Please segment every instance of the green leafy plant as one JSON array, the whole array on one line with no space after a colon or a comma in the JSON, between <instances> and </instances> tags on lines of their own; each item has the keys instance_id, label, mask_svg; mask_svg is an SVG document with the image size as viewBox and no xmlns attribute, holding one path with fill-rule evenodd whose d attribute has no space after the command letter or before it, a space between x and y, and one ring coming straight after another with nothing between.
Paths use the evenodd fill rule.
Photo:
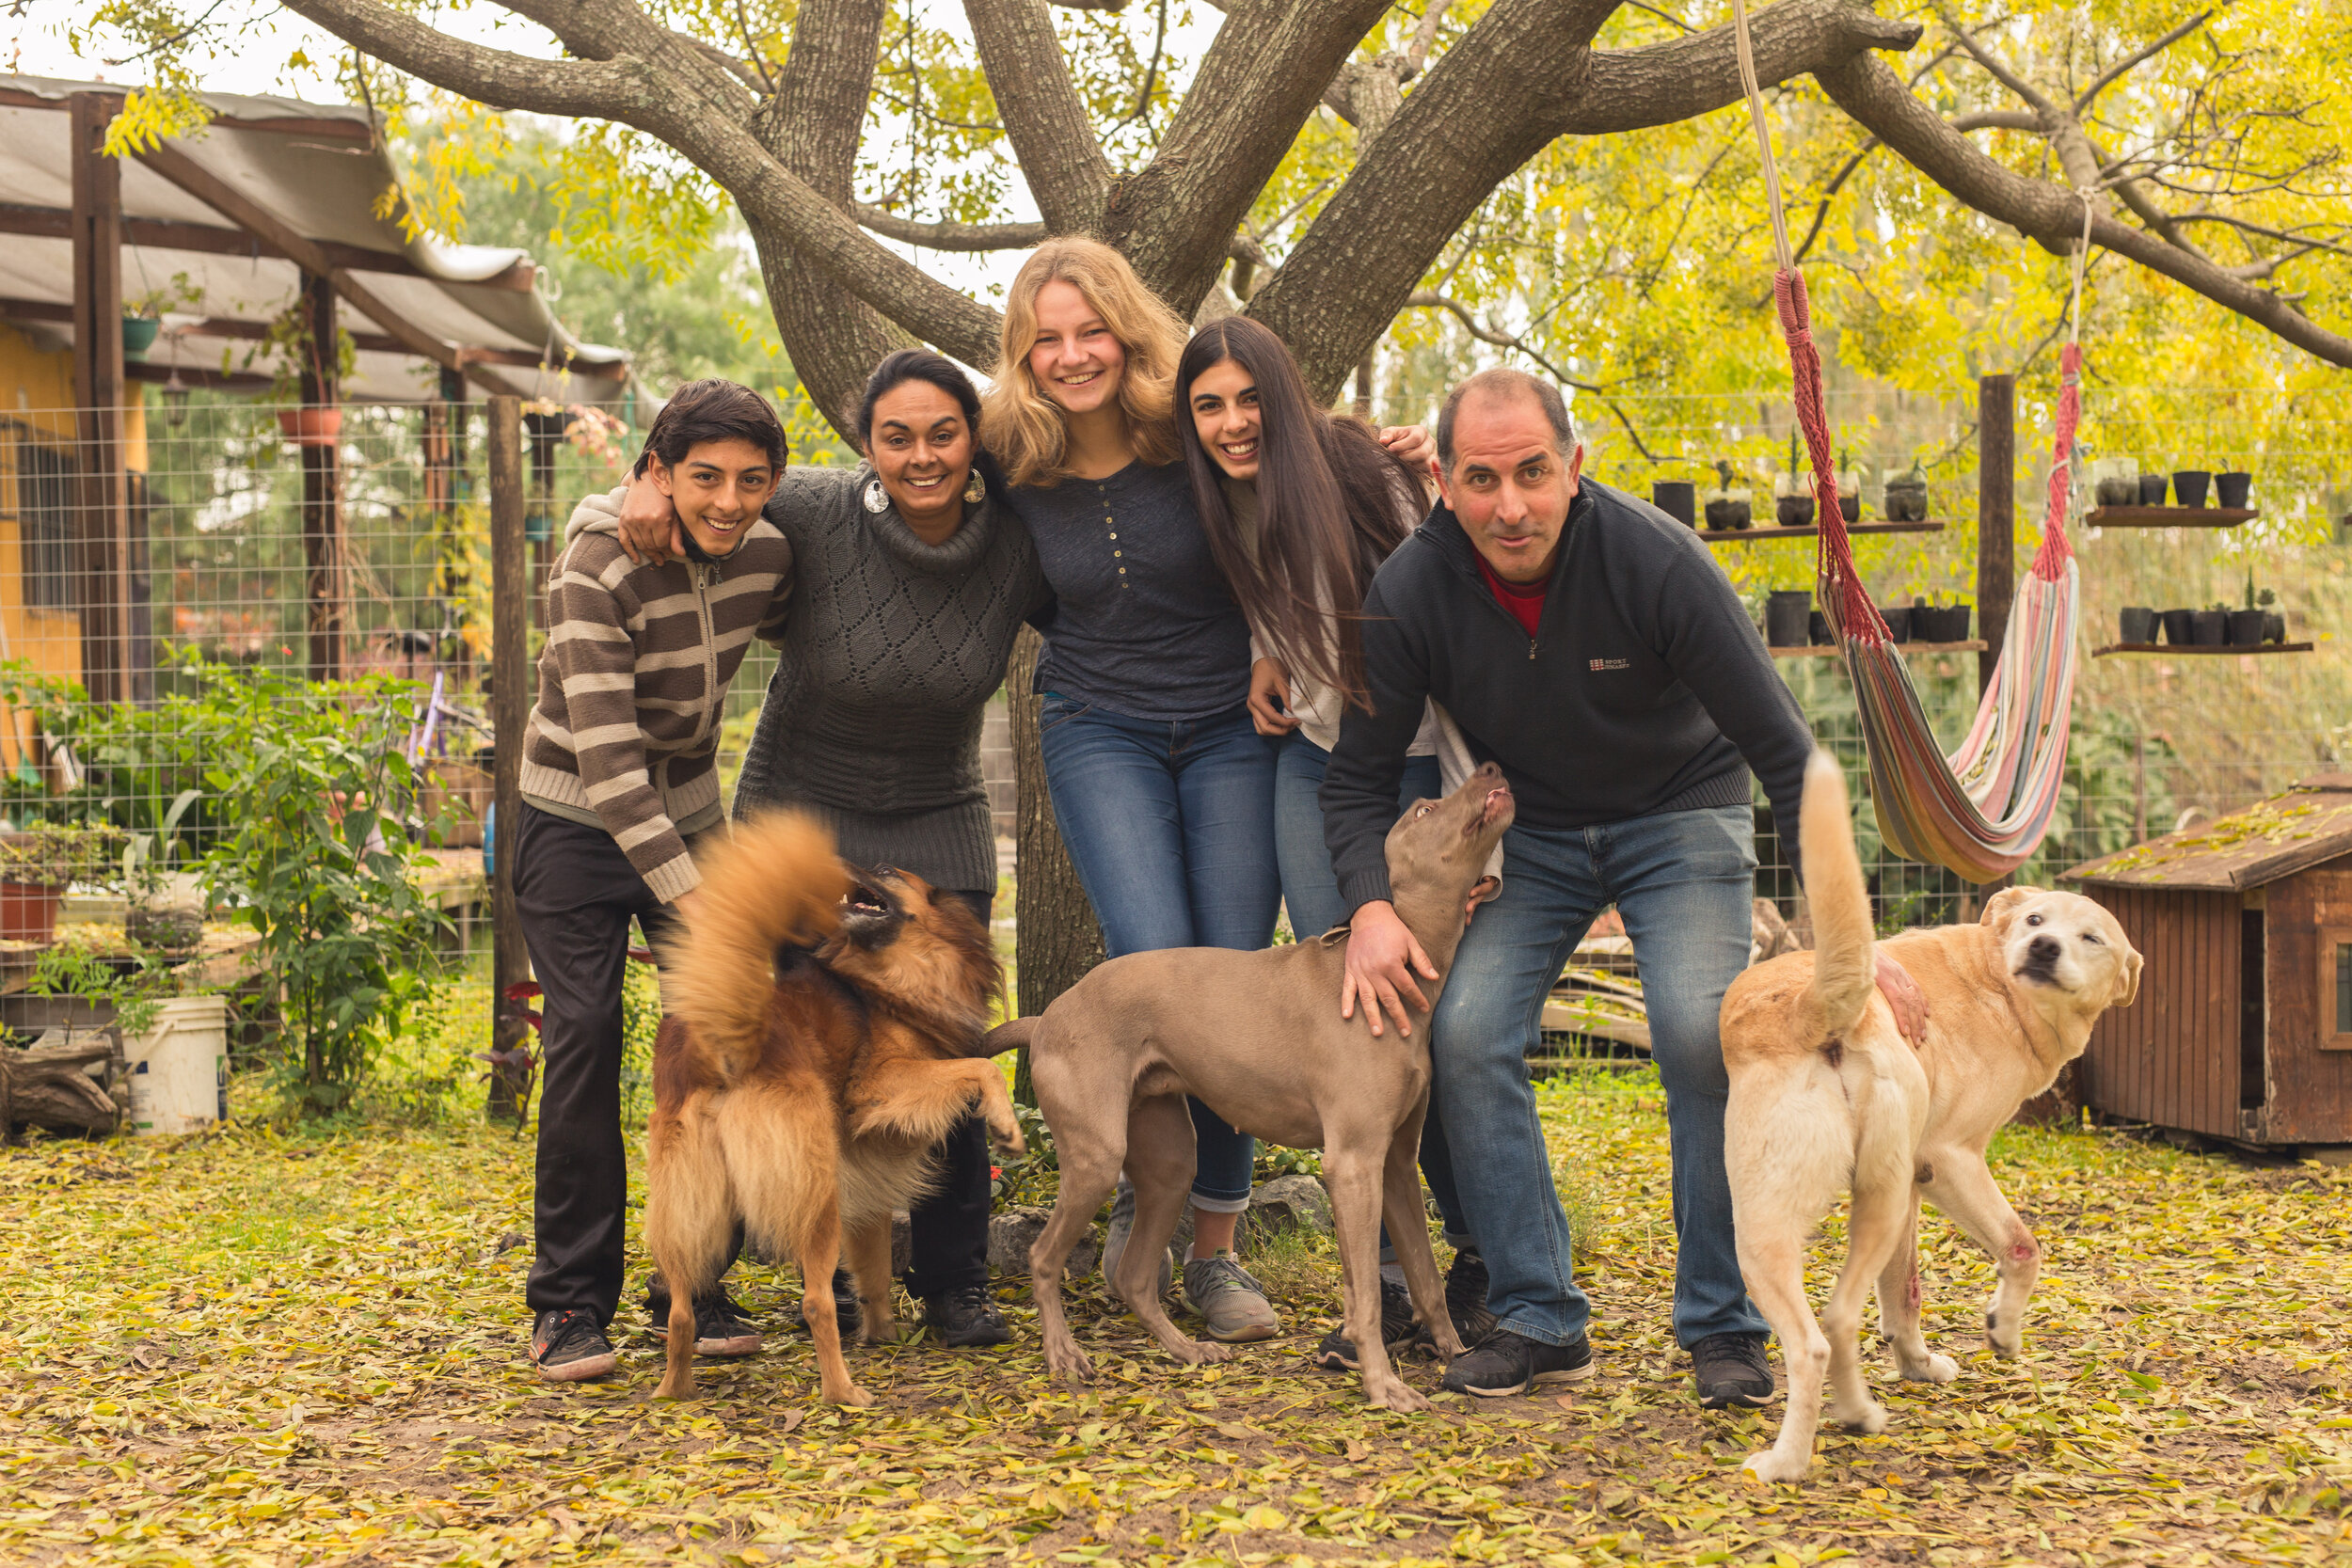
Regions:
<instances>
[{"instance_id":1,"label":"green leafy plant","mask_svg":"<svg viewBox=\"0 0 2352 1568\"><path fill-rule=\"evenodd\" d=\"M239 744L224 750L204 775L208 793L223 803L226 825L204 860L213 896L260 934L259 959L279 997L284 1035L275 1071L276 1087L288 1109L310 1117L333 1115L347 1104L385 1039L401 1035L436 983L430 943L443 919L408 873L421 855L405 815L412 784L402 746L412 684L377 676L356 682L304 685L275 674L248 675L213 665L202 672L208 698L230 714Z\"/></svg>"},{"instance_id":2,"label":"green leafy plant","mask_svg":"<svg viewBox=\"0 0 2352 1568\"><path fill-rule=\"evenodd\" d=\"M167 965L143 956L128 958L103 954L87 944L71 941L59 942L41 954L25 987L34 995L76 997L103 1009L111 1009L113 1020L127 1036L143 1036L152 1031L163 1002L184 993L177 978Z\"/></svg>"},{"instance_id":3,"label":"green leafy plant","mask_svg":"<svg viewBox=\"0 0 2352 1568\"><path fill-rule=\"evenodd\" d=\"M279 403L298 400L306 372L325 380L327 356L315 342L305 298L298 297L282 312L272 320L244 356L243 367L250 370L257 362L268 362L272 381L269 398ZM347 379L357 368L357 343L348 331L338 326L333 358L337 379Z\"/></svg>"},{"instance_id":4,"label":"green leafy plant","mask_svg":"<svg viewBox=\"0 0 2352 1568\"><path fill-rule=\"evenodd\" d=\"M0 881L54 888L103 879L113 872L124 847L121 833L111 827L41 823L0 836Z\"/></svg>"}]
</instances>

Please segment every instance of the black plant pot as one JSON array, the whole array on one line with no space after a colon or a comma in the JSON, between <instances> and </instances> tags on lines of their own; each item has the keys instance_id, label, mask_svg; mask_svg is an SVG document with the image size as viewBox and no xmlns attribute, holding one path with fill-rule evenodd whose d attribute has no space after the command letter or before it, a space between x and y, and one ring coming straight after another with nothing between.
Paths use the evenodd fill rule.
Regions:
<instances>
[{"instance_id":1,"label":"black plant pot","mask_svg":"<svg viewBox=\"0 0 2352 1568\"><path fill-rule=\"evenodd\" d=\"M1839 510L1843 521L1850 524L1859 522L1861 515L1861 503L1859 494L1851 497L1841 495L1839 499Z\"/></svg>"},{"instance_id":2,"label":"black plant pot","mask_svg":"<svg viewBox=\"0 0 2352 1568\"><path fill-rule=\"evenodd\" d=\"M2287 640L2284 612L2265 611L2265 641L2276 643L2282 643Z\"/></svg>"},{"instance_id":3,"label":"black plant pot","mask_svg":"<svg viewBox=\"0 0 2352 1568\"><path fill-rule=\"evenodd\" d=\"M1774 591L1769 594L1766 607L1766 641L1772 647L1791 647L1807 645L1809 639L1808 617L1811 612L1812 593L1801 591Z\"/></svg>"},{"instance_id":4,"label":"black plant pot","mask_svg":"<svg viewBox=\"0 0 2352 1568\"><path fill-rule=\"evenodd\" d=\"M1695 527L1695 484L1686 482L1661 482L1653 483L1653 504L1687 527Z\"/></svg>"},{"instance_id":5,"label":"black plant pot","mask_svg":"<svg viewBox=\"0 0 2352 1568\"><path fill-rule=\"evenodd\" d=\"M2147 608L2125 608L2121 610L2121 642L2129 645L2143 645L2155 643L2156 610Z\"/></svg>"},{"instance_id":6,"label":"black plant pot","mask_svg":"<svg viewBox=\"0 0 2352 1568\"><path fill-rule=\"evenodd\" d=\"M2217 506L2226 509L2242 509L2246 507L2249 497L2251 478L2250 473L2242 471L2228 471L2215 476L2214 484Z\"/></svg>"},{"instance_id":7,"label":"black plant pot","mask_svg":"<svg viewBox=\"0 0 2352 1568\"><path fill-rule=\"evenodd\" d=\"M1833 645L1836 638L1826 617L1820 610L1811 610L1808 617L1808 641L1811 645L1820 646Z\"/></svg>"},{"instance_id":8,"label":"black plant pot","mask_svg":"<svg viewBox=\"0 0 2352 1568\"><path fill-rule=\"evenodd\" d=\"M1706 527L1711 531L1724 531L1748 529L1751 522L1751 504L1745 501L1711 500L1705 505Z\"/></svg>"},{"instance_id":9,"label":"black plant pot","mask_svg":"<svg viewBox=\"0 0 2352 1568\"><path fill-rule=\"evenodd\" d=\"M2201 646L2221 646L2227 644L2229 614L2227 610L2197 610L2192 613L2192 633L2194 645Z\"/></svg>"},{"instance_id":10,"label":"black plant pot","mask_svg":"<svg viewBox=\"0 0 2352 1568\"><path fill-rule=\"evenodd\" d=\"M1784 496L1776 499L1775 513L1778 525L1784 527L1811 527L1815 521L1816 502L1811 496Z\"/></svg>"},{"instance_id":11,"label":"black plant pot","mask_svg":"<svg viewBox=\"0 0 2352 1568\"><path fill-rule=\"evenodd\" d=\"M1913 629L1914 611L1911 607L1894 607L1882 610L1882 615L1887 626L1891 641L1903 644L1911 641Z\"/></svg>"},{"instance_id":12,"label":"black plant pot","mask_svg":"<svg viewBox=\"0 0 2352 1568\"><path fill-rule=\"evenodd\" d=\"M1918 522L1926 520L1928 513L1928 493L1925 484L1890 482L1884 488L1883 507L1888 521L1905 522Z\"/></svg>"},{"instance_id":13,"label":"black plant pot","mask_svg":"<svg viewBox=\"0 0 2352 1568\"><path fill-rule=\"evenodd\" d=\"M1942 641L1947 642L1961 642L1969 640L1972 608L1963 603L1947 608Z\"/></svg>"},{"instance_id":14,"label":"black plant pot","mask_svg":"<svg viewBox=\"0 0 2352 1568\"><path fill-rule=\"evenodd\" d=\"M2227 641L2229 645L2252 647L2260 645L2264 640L2265 612L2259 609L2231 610L2228 614Z\"/></svg>"},{"instance_id":15,"label":"black plant pot","mask_svg":"<svg viewBox=\"0 0 2352 1568\"><path fill-rule=\"evenodd\" d=\"M2195 611L2185 609L2168 609L2160 613L2159 619L2163 627L2165 642L2171 645L2187 645L2193 641L2193 622Z\"/></svg>"},{"instance_id":16,"label":"black plant pot","mask_svg":"<svg viewBox=\"0 0 2352 1568\"><path fill-rule=\"evenodd\" d=\"M2173 494L2177 504L2183 507L2201 508L2206 505L2206 497L2210 475L2204 470L2179 470L2171 475Z\"/></svg>"},{"instance_id":17,"label":"black plant pot","mask_svg":"<svg viewBox=\"0 0 2352 1568\"><path fill-rule=\"evenodd\" d=\"M2164 475L2143 473L2138 478L2138 505L2149 507L2159 507L2165 504L2168 489L2168 480Z\"/></svg>"}]
</instances>

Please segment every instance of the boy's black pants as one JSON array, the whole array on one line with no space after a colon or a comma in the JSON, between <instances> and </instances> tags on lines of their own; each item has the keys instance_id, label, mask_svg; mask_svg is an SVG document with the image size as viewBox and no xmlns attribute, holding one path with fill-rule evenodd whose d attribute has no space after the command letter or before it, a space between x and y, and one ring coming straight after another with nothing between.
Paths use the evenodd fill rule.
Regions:
<instances>
[{"instance_id":1,"label":"boy's black pants","mask_svg":"<svg viewBox=\"0 0 2352 1568\"><path fill-rule=\"evenodd\" d=\"M623 1054L621 993L631 921L638 922L658 956L684 932L680 922L653 894L608 832L540 811L524 802L511 837L516 906L542 994L541 1070L534 1212L536 1253L526 1289L531 1310L587 1309L609 1324L623 1289L628 1181L618 1085ZM907 1286L918 1297L986 1281L990 1181L984 1123L974 1114L943 1139L938 1186L912 1211L913 1264ZM986 923L992 895L958 892Z\"/></svg>"}]
</instances>

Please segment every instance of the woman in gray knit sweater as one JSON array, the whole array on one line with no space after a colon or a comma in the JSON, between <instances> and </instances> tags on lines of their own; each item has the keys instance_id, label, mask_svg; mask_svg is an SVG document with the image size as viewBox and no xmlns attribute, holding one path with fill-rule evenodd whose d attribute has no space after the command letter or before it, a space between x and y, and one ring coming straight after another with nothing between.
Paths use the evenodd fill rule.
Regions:
<instances>
[{"instance_id":1,"label":"woman in gray knit sweater","mask_svg":"<svg viewBox=\"0 0 2352 1568\"><path fill-rule=\"evenodd\" d=\"M734 815L790 806L813 812L834 829L842 856L860 864L898 866L963 899L986 924L997 881L994 839L978 754L982 720L1023 622L1051 603L1028 531L1005 504L976 443L979 400L962 372L938 354L908 349L887 356L870 376L856 420L867 460L856 468L792 467L783 478L765 515L790 542L794 565L777 666L736 785ZM1009 1335L986 1285L990 1175L983 1125L973 1116L944 1140L939 1187L913 1211L910 1292L923 1300L928 1323L947 1344L1000 1344ZM657 553L672 526L666 499L632 487L621 522L632 552Z\"/></svg>"}]
</instances>

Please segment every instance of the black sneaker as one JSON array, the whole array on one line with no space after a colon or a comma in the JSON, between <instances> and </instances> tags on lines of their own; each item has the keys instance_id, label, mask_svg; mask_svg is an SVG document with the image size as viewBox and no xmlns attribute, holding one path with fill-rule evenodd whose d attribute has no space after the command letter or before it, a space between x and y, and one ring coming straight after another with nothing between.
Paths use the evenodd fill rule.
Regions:
<instances>
[{"instance_id":1,"label":"black sneaker","mask_svg":"<svg viewBox=\"0 0 2352 1568\"><path fill-rule=\"evenodd\" d=\"M1447 1274L1444 1293L1445 1305L1464 1346L1477 1346L1494 1331L1496 1319L1488 1307L1489 1275L1481 1255L1474 1250L1456 1251Z\"/></svg>"},{"instance_id":2,"label":"black sneaker","mask_svg":"<svg viewBox=\"0 0 2352 1568\"><path fill-rule=\"evenodd\" d=\"M616 1370L617 1358L595 1312L584 1309L548 1309L536 1314L529 1353L543 1380L556 1382L582 1381L609 1375Z\"/></svg>"},{"instance_id":3,"label":"black sneaker","mask_svg":"<svg viewBox=\"0 0 2352 1568\"><path fill-rule=\"evenodd\" d=\"M1706 1338L1691 1349L1699 1401L1705 1408L1719 1409L1734 1405L1752 1408L1766 1405L1775 1394L1775 1380L1766 1359L1766 1336L1750 1333L1723 1333Z\"/></svg>"},{"instance_id":4,"label":"black sneaker","mask_svg":"<svg viewBox=\"0 0 2352 1568\"><path fill-rule=\"evenodd\" d=\"M1382 1275L1381 1280L1381 1331L1383 1341L1392 1358L1426 1341L1416 1321L1407 1287ZM1361 1370L1353 1342L1344 1336L1343 1324L1327 1332L1311 1356L1313 1365L1324 1370L1355 1371Z\"/></svg>"},{"instance_id":5,"label":"black sneaker","mask_svg":"<svg viewBox=\"0 0 2352 1568\"><path fill-rule=\"evenodd\" d=\"M723 1291L696 1302L696 1354L712 1357L740 1357L757 1354L762 1348L762 1336L742 1307ZM667 1340L670 1308L668 1295L649 1296L648 1309L655 1337Z\"/></svg>"},{"instance_id":6,"label":"black sneaker","mask_svg":"<svg viewBox=\"0 0 2352 1568\"><path fill-rule=\"evenodd\" d=\"M1581 1334L1568 1345L1557 1346L1534 1340L1504 1328L1497 1328L1451 1365L1440 1385L1448 1391L1492 1399L1519 1394L1541 1383L1583 1381L1597 1370L1587 1338Z\"/></svg>"},{"instance_id":7,"label":"black sneaker","mask_svg":"<svg viewBox=\"0 0 2352 1568\"><path fill-rule=\"evenodd\" d=\"M958 1347L994 1346L1009 1341L1010 1331L988 1286L977 1283L936 1294L924 1299L925 1322L944 1345Z\"/></svg>"}]
</instances>

